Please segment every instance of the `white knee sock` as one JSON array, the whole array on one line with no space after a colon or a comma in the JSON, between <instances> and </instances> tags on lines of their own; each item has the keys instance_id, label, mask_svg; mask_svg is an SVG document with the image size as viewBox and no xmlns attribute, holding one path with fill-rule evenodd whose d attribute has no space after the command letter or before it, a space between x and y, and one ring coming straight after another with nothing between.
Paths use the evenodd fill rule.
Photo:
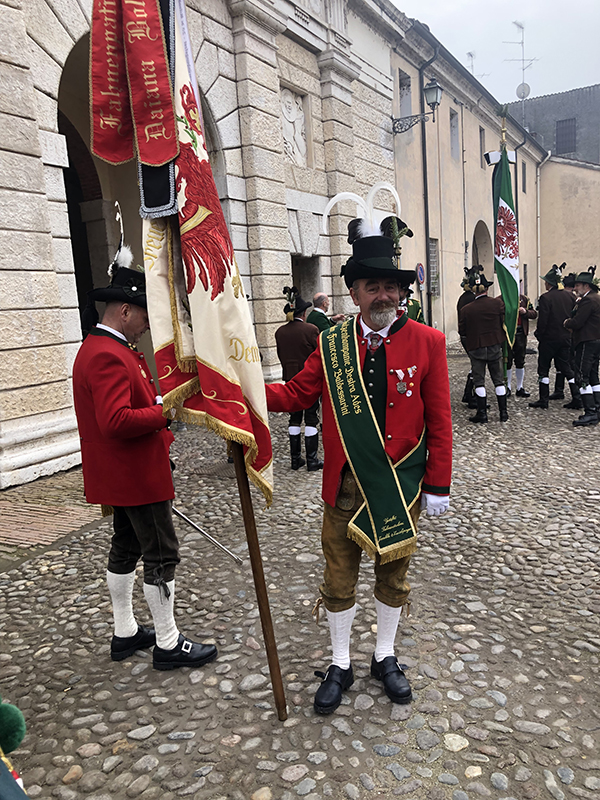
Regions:
<instances>
[{"instance_id":1,"label":"white knee sock","mask_svg":"<svg viewBox=\"0 0 600 800\"><path fill-rule=\"evenodd\" d=\"M158 647L165 650L172 650L178 645L179 631L174 619L174 588L175 584L174 580L166 583L169 593L169 598L165 597L164 589L159 586L144 583L144 594L152 615L156 636L156 642Z\"/></svg>"},{"instance_id":2,"label":"white knee sock","mask_svg":"<svg viewBox=\"0 0 600 800\"><path fill-rule=\"evenodd\" d=\"M524 368L516 368L516 386L517 390L522 389L524 382L524 375L525 371Z\"/></svg>"},{"instance_id":3,"label":"white knee sock","mask_svg":"<svg viewBox=\"0 0 600 800\"><path fill-rule=\"evenodd\" d=\"M475 394L480 397L486 397L486 391L485 387L476 387L475 390Z\"/></svg>"},{"instance_id":4,"label":"white knee sock","mask_svg":"<svg viewBox=\"0 0 600 800\"><path fill-rule=\"evenodd\" d=\"M119 574L107 571L106 578L113 608L114 626L114 636L125 638L134 636L138 630L138 625L133 613L132 596L135 577L135 571L125 574Z\"/></svg>"},{"instance_id":5,"label":"white knee sock","mask_svg":"<svg viewBox=\"0 0 600 800\"><path fill-rule=\"evenodd\" d=\"M348 669L350 666L350 656L349 652L351 628L356 612L356 604L349 609L339 612L332 612L326 609L327 618L329 623L332 648L332 664L336 665L342 669Z\"/></svg>"},{"instance_id":6,"label":"white knee sock","mask_svg":"<svg viewBox=\"0 0 600 800\"><path fill-rule=\"evenodd\" d=\"M301 434L301 427L299 426L289 426L289 427L288 431L290 436L299 435Z\"/></svg>"},{"instance_id":7,"label":"white knee sock","mask_svg":"<svg viewBox=\"0 0 600 800\"><path fill-rule=\"evenodd\" d=\"M395 655L394 644L402 608L401 606L397 608L389 606L375 599L377 615L377 637L375 653L375 657L377 661L381 661L386 657Z\"/></svg>"},{"instance_id":8,"label":"white knee sock","mask_svg":"<svg viewBox=\"0 0 600 800\"><path fill-rule=\"evenodd\" d=\"M512 368L508 369L507 370L507 376L506 380L507 388L511 390L512 376ZM517 371L517 385L518 383L518 369ZM517 388L519 388L518 385Z\"/></svg>"}]
</instances>

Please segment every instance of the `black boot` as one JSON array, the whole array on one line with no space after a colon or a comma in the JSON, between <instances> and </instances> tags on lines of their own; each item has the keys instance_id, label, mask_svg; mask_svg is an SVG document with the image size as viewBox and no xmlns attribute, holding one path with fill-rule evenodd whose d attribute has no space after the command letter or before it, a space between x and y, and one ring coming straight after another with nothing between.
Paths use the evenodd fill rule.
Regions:
<instances>
[{"instance_id":1,"label":"black boot","mask_svg":"<svg viewBox=\"0 0 600 800\"><path fill-rule=\"evenodd\" d=\"M497 395L497 400L499 409L500 417L500 421L504 422L508 420L507 404L507 395Z\"/></svg>"},{"instance_id":2,"label":"black boot","mask_svg":"<svg viewBox=\"0 0 600 800\"><path fill-rule=\"evenodd\" d=\"M555 379L555 385L553 393L549 395L549 400L560 400L564 399L564 383L565 379L564 374L560 372L556 372Z\"/></svg>"},{"instance_id":3,"label":"black boot","mask_svg":"<svg viewBox=\"0 0 600 800\"><path fill-rule=\"evenodd\" d=\"M598 424L598 415L596 411L596 407L593 393L591 393L581 395L584 410L584 414L572 423L574 427L592 426Z\"/></svg>"},{"instance_id":4,"label":"black boot","mask_svg":"<svg viewBox=\"0 0 600 800\"><path fill-rule=\"evenodd\" d=\"M593 395L597 414L600 414L600 392L594 392Z\"/></svg>"},{"instance_id":5,"label":"black boot","mask_svg":"<svg viewBox=\"0 0 600 800\"><path fill-rule=\"evenodd\" d=\"M565 404L563 404L563 408L574 409L579 409L583 408L581 396L578 388L576 384L571 382L570 381L568 385L571 393L571 401Z\"/></svg>"},{"instance_id":6,"label":"black boot","mask_svg":"<svg viewBox=\"0 0 600 800\"><path fill-rule=\"evenodd\" d=\"M469 418L469 421L475 423L488 423L487 406L486 397L484 396L482 397L476 394L477 406L477 413L473 416Z\"/></svg>"},{"instance_id":7,"label":"black boot","mask_svg":"<svg viewBox=\"0 0 600 800\"><path fill-rule=\"evenodd\" d=\"M549 384L539 382L539 400L534 402L529 402L529 407L534 408L544 409L548 409L549 389Z\"/></svg>"},{"instance_id":8,"label":"black boot","mask_svg":"<svg viewBox=\"0 0 600 800\"><path fill-rule=\"evenodd\" d=\"M301 456L301 434L290 435L289 437L290 441L291 463L291 469L296 470L305 465L306 461Z\"/></svg>"},{"instance_id":9,"label":"black boot","mask_svg":"<svg viewBox=\"0 0 600 800\"><path fill-rule=\"evenodd\" d=\"M311 436L305 436L305 445L307 461L307 472L316 471L323 468L323 461L319 459L317 454L318 450L318 442L319 438L318 433Z\"/></svg>"},{"instance_id":10,"label":"black boot","mask_svg":"<svg viewBox=\"0 0 600 800\"><path fill-rule=\"evenodd\" d=\"M472 374L473 373L469 372L464 389L462 400L463 403L470 403L473 397L474 392L473 391L474 388Z\"/></svg>"}]
</instances>

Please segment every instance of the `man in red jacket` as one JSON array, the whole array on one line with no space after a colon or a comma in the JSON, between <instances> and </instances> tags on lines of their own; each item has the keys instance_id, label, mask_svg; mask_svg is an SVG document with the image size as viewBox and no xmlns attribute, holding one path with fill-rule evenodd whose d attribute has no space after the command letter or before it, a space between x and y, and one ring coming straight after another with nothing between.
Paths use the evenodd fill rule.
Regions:
<instances>
[{"instance_id":1,"label":"man in red jacket","mask_svg":"<svg viewBox=\"0 0 600 800\"><path fill-rule=\"evenodd\" d=\"M90 300L107 302L102 322L91 329L76 357L73 373L74 400L81 442L84 487L87 501L114 507L113 534L108 560L107 581L113 607L114 633L111 644L111 659L123 660L138 650L154 646L153 665L155 669L168 670L184 666L198 667L217 658L215 646L192 642L180 634L173 616L175 566L179 563L179 546L172 520L171 505L174 493L168 449L173 439L167 419L163 415L162 399L144 357L135 346L148 327L144 273L121 266L112 274L111 286L89 292ZM132 597L136 564L141 556L144 567L144 594L153 618L154 629L139 626L133 614Z\"/></svg>"},{"instance_id":2,"label":"man in red jacket","mask_svg":"<svg viewBox=\"0 0 600 800\"><path fill-rule=\"evenodd\" d=\"M309 406L322 393L324 462L322 495L324 502L322 542L326 565L320 592L329 623L333 651L332 662L316 694L314 704L315 712L328 715L340 705L343 690L354 683L349 651L351 626L356 611L355 590L363 549L374 560L377 619L377 642L371 665L371 675L382 682L387 695L395 703L410 702L411 688L394 655L394 643L402 607L408 612L410 587L406 577L411 555L416 549L416 524L422 506L433 516L447 511L451 468L451 414L444 334L409 319L407 313L399 309L399 285L415 275L398 270L393 239L380 235L353 238L353 222L349 227L353 254L341 272L361 315L321 333L316 351L308 357L304 369L287 383L266 386L268 407L274 411L292 411ZM407 227L398 219L396 230Z\"/></svg>"}]
</instances>

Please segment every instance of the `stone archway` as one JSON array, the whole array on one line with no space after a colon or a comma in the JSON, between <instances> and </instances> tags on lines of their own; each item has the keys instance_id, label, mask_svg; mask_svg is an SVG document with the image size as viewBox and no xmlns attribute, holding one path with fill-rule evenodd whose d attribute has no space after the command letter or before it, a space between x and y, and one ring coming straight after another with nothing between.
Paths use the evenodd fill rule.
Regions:
<instances>
[{"instance_id":1,"label":"stone archway","mask_svg":"<svg viewBox=\"0 0 600 800\"><path fill-rule=\"evenodd\" d=\"M493 272L494 262L493 249L492 240L487 225L483 220L479 220L475 227L472 242L472 265L479 265L483 266L488 276Z\"/></svg>"},{"instance_id":2,"label":"stone archway","mask_svg":"<svg viewBox=\"0 0 600 800\"><path fill-rule=\"evenodd\" d=\"M494 269L494 255L492 239L487 225L483 220L479 220L475 227L472 242L471 255L472 265L480 265L484 267L484 271L488 279L493 280L493 285L490 287L489 294L493 296L496 292L496 285Z\"/></svg>"}]
</instances>

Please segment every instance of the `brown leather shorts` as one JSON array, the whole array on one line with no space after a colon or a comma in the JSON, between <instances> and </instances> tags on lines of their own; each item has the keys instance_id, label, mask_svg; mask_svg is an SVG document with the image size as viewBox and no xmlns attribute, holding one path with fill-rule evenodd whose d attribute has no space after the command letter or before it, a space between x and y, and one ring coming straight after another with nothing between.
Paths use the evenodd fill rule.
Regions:
<instances>
[{"instance_id":1,"label":"brown leather shorts","mask_svg":"<svg viewBox=\"0 0 600 800\"><path fill-rule=\"evenodd\" d=\"M348 524L363 502L362 496L350 469L346 469L334 508L325 502L324 507L322 534L322 548L326 563L323 582L320 587L320 592L323 603L329 611L338 612L351 608L355 604L356 588L360 563L363 552L359 545L347 537ZM407 556L381 565L379 557L374 562L375 582L374 595L381 602L392 607L405 606L409 601L410 585L406 578L411 556ZM417 499L411 510L412 518L416 525L420 512L420 504Z\"/></svg>"}]
</instances>

